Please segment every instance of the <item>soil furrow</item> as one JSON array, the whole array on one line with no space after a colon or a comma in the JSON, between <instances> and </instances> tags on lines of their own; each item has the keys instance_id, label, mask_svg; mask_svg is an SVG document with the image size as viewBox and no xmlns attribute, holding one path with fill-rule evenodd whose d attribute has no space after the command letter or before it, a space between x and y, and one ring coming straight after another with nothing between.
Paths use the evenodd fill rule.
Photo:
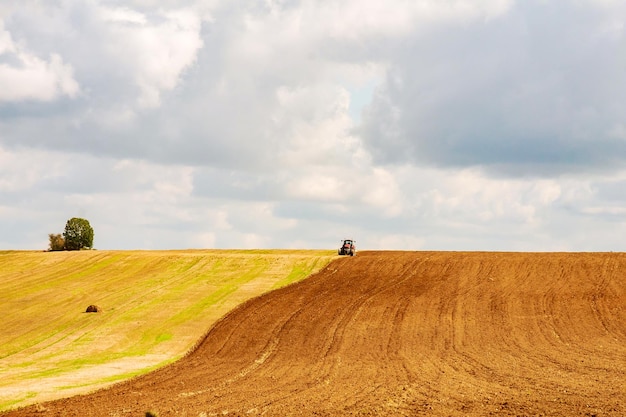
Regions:
<instances>
[{"instance_id":1,"label":"soil furrow","mask_svg":"<svg viewBox=\"0 0 626 417\"><path fill-rule=\"evenodd\" d=\"M299 415L310 416L363 415L432 416L621 416L626 415L626 367L625 290L626 254L580 253L362 252L356 257L339 259L317 274L297 284L270 293L241 305L215 324L193 352L181 360L155 372L89 395L59 400L8 412L2 417L40 416L140 416L152 409L160 416L258 415L271 416Z\"/></svg>"}]
</instances>

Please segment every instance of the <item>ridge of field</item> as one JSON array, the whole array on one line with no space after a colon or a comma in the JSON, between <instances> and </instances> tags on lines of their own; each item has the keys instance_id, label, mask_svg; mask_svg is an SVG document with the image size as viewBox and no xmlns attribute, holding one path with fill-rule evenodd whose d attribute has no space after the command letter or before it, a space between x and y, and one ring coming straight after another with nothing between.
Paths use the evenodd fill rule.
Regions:
<instances>
[{"instance_id":1,"label":"ridge of field","mask_svg":"<svg viewBox=\"0 0 626 417\"><path fill-rule=\"evenodd\" d=\"M626 408L626 253L526 253L361 251L358 256L339 258L307 279L242 303L217 322L189 355L158 370L96 392L0 413L3 417L50 416L103 416L146 415L199 417L221 415L244 416L432 416L436 417L531 416L624 417Z\"/></svg>"},{"instance_id":2,"label":"ridge of field","mask_svg":"<svg viewBox=\"0 0 626 417\"><path fill-rule=\"evenodd\" d=\"M94 251L62 252L0 251L0 315L2 322L0 339L0 410L90 391L162 366L183 356L211 326L217 320L240 303L266 292L300 280L322 268L337 255L332 251L310 250L174 250L170 251ZM84 312L91 303L100 306L104 312L93 314Z\"/></svg>"}]
</instances>

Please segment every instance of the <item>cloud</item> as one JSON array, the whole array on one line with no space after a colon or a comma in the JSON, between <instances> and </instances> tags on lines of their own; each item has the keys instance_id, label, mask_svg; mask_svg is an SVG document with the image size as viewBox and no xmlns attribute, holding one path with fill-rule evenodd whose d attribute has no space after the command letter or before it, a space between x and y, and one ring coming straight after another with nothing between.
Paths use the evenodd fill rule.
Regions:
<instances>
[{"instance_id":1,"label":"cloud","mask_svg":"<svg viewBox=\"0 0 626 417\"><path fill-rule=\"evenodd\" d=\"M79 85L75 79L72 66L65 63L60 55L52 52L47 60L40 58L14 42L10 33L4 29L1 19L0 21L0 102L16 102L29 100L49 102L63 96L76 97L80 91Z\"/></svg>"},{"instance_id":2,"label":"cloud","mask_svg":"<svg viewBox=\"0 0 626 417\"><path fill-rule=\"evenodd\" d=\"M488 0L469 2L457 0L385 1L316 1L214 2L135 0L131 1L20 1L0 6L0 70L11 74L11 85L0 90L0 247L45 248L47 233L58 232L70 216L87 217L95 227L97 248L272 247L333 247L343 236L357 239L360 248L402 249L553 250L616 248L626 224L622 219L625 141L623 61L625 5L616 1L568 1L555 5L541 1Z\"/></svg>"},{"instance_id":3,"label":"cloud","mask_svg":"<svg viewBox=\"0 0 626 417\"><path fill-rule=\"evenodd\" d=\"M203 43L199 35L202 20L192 11L184 9L158 12L150 21L148 16L126 7L109 8L101 7L99 14L104 23L109 44L106 49L110 56L125 67L139 89L137 103L140 108L159 107L162 92L174 89L178 85L182 72L194 63L198 50L202 48Z\"/></svg>"},{"instance_id":4,"label":"cloud","mask_svg":"<svg viewBox=\"0 0 626 417\"><path fill-rule=\"evenodd\" d=\"M620 5L598 7L594 2L568 2L558 5L533 1L516 4L505 12L486 20L473 15L464 25L443 24L427 30L411 33L395 53L385 82L378 90L372 103L365 114L361 135L381 163L405 162L444 167L463 167L478 166L508 175L549 175L586 169L601 169L624 165L624 142L606 133L623 121L624 107L622 98L626 91L619 51L624 48L626 38L617 16L626 17L626 10Z\"/></svg>"}]
</instances>

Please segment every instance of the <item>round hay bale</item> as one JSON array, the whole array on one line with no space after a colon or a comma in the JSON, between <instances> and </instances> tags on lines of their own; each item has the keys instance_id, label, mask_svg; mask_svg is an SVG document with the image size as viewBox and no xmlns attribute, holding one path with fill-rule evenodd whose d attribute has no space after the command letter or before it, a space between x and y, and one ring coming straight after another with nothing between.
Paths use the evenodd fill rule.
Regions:
<instances>
[{"instance_id":1,"label":"round hay bale","mask_svg":"<svg viewBox=\"0 0 626 417\"><path fill-rule=\"evenodd\" d=\"M99 306L95 305L89 305L86 310L87 313L93 313L102 312L102 310Z\"/></svg>"}]
</instances>

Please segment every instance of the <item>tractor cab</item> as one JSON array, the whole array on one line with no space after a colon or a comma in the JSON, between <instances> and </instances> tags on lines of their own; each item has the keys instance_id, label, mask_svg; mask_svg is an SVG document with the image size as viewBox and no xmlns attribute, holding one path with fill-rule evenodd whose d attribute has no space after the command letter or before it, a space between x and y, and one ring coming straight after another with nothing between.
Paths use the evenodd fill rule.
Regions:
<instances>
[{"instance_id":1,"label":"tractor cab","mask_svg":"<svg viewBox=\"0 0 626 417\"><path fill-rule=\"evenodd\" d=\"M355 256L356 254L356 241L355 241L351 239L344 239L341 246L338 251L339 256L340 255L344 255Z\"/></svg>"}]
</instances>

